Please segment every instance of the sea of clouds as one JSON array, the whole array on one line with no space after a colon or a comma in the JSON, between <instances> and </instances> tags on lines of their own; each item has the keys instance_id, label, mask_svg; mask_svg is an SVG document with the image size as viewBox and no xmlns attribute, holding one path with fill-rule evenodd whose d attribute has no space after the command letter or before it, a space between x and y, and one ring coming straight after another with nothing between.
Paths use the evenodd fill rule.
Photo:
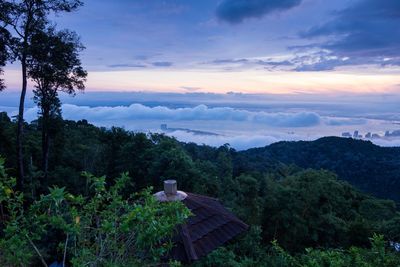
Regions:
<instances>
[{"instance_id":1,"label":"sea of clouds","mask_svg":"<svg viewBox=\"0 0 400 267\"><path fill-rule=\"evenodd\" d=\"M340 136L344 131L353 134L354 130L364 135L368 132L377 133L383 136L386 131L392 131L400 129L397 119L398 98L386 96L375 97L367 96L360 96L356 99L338 97L330 99L313 96L285 96L230 94L221 95L215 94L180 94L138 93L90 93L72 98L63 97L62 114L64 119L75 121L85 119L98 126L110 127L115 126L134 131L145 132L162 132L181 141L218 146L228 143L235 149L241 150L253 147L259 147L280 141L314 140L324 136ZM0 111L5 111L11 116L15 116L17 112L18 94L2 94L0 101ZM37 119L38 109L28 96L25 114L25 120L30 121ZM383 138L370 140L375 143L384 146L400 146L400 138ZM168 124L169 131L163 131L160 128L160 124ZM200 134L195 131L201 131L213 133L213 135Z\"/></svg>"},{"instance_id":2,"label":"sea of clouds","mask_svg":"<svg viewBox=\"0 0 400 267\"><path fill-rule=\"evenodd\" d=\"M349 118L322 116L315 112L276 112L252 111L227 107L209 107L205 105L198 105L193 107L173 108L162 106L151 107L138 103L127 106L98 106L94 107L69 104L62 105L62 114L64 119L79 121L85 119L98 126L110 127L115 126L124 128L128 130L144 132L162 132L159 125L166 124L173 129L164 133L184 142L192 142L214 146L219 146L227 143L238 150L264 146L280 141L314 140L324 136L340 136L342 132L358 130L362 132L375 131L383 134L384 130L392 130L396 128L391 122L361 118ZM38 118L38 110L35 106L26 109L25 114L26 121L32 121ZM400 144L399 140L373 140L378 144L386 146L395 146ZM0 107L0 109L8 112L11 116L17 114L17 109ZM206 131L216 135L199 134L189 130ZM189 131L184 130L180 128L188 129Z\"/></svg>"},{"instance_id":3,"label":"sea of clouds","mask_svg":"<svg viewBox=\"0 0 400 267\"><path fill-rule=\"evenodd\" d=\"M192 108L170 108L163 106L150 107L140 104L134 104L127 106L120 106L112 107L102 106L98 107L80 106L69 104L62 105L63 117L70 120L78 120L85 119L97 123L107 122L111 120L118 124L118 121L140 121L144 120L165 121L220 121L249 122L260 124L270 127L307 127L319 125L321 122L321 117L317 114L313 112L283 113L269 113L261 111L255 112L227 107L222 107L210 108L205 105L199 105ZM26 109L26 120L31 121L37 118L38 111L36 107ZM343 123L347 124L348 121L335 120L338 124Z\"/></svg>"}]
</instances>

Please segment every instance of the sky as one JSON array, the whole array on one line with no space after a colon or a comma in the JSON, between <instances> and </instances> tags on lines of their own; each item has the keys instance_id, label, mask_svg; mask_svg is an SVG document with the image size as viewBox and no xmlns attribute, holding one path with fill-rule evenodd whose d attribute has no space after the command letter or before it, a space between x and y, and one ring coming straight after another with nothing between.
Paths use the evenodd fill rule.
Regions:
<instances>
[{"instance_id":1,"label":"sky","mask_svg":"<svg viewBox=\"0 0 400 267\"><path fill-rule=\"evenodd\" d=\"M84 67L89 71L87 91L205 92L219 93L233 92L250 93L293 94L304 93L318 94L363 93L396 93L400 88L400 1L393 0L240 0L86 0L78 12L53 18L59 29L67 28L77 32L86 48L82 55ZM10 91L20 88L19 65L13 65L6 68L6 80Z\"/></svg>"},{"instance_id":2,"label":"sky","mask_svg":"<svg viewBox=\"0 0 400 267\"><path fill-rule=\"evenodd\" d=\"M339 136L348 133L382 146L400 146L400 0L143 0L86 0L78 12L51 18L59 29L67 28L77 32L86 48L81 54L83 66L89 73L84 94L78 93L74 98L61 94L63 118L74 120L86 119L95 125L107 127L118 126L128 130L144 132L163 132L182 141L217 146L228 143L238 150L265 145L284 140L313 140L325 136ZM8 88L0 94L0 111L7 111L11 117L17 113L21 75L17 63L5 67L5 78ZM26 106L26 121L37 119L38 111L32 99L32 92L28 92ZM162 131L160 124L168 124L168 131ZM367 133L376 134L374 138L366 138ZM397 135L389 135L397 130Z\"/></svg>"}]
</instances>

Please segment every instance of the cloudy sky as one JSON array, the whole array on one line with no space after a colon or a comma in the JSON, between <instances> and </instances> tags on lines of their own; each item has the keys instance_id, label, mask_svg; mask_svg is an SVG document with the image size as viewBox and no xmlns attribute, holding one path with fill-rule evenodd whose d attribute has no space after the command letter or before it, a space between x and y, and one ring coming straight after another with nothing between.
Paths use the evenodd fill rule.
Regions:
<instances>
[{"instance_id":1,"label":"cloudy sky","mask_svg":"<svg viewBox=\"0 0 400 267\"><path fill-rule=\"evenodd\" d=\"M86 0L84 6L78 12L56 18L59 28L70 28L78 33L86 47L82 61L89 72L87 91L139 91L190 92L208 92L225 93L230 91L249 93L320 93L331 94L347 92L356 93L391 93L400 90L400 1L393 0L202 0ZM18 65L7 67L6 78L10 90L20 87Z\"/></svg>"},{"instance_id":2,"label":"cloudy sky","mask_svg":"<svg viewBox=\"0 0 400 267\"><path fill-rule=\"evenodd\" d=\"M376 144L390 146L400 145L400 136L384 137L386 131L392 132L400 129L400 0L143 0L86 0L84 5L78 12L54 18L60 28L68 28L77 32L86 48L82 55L83 65L89 72L86 92L73 98L62 95L63 117L72 120L86 119L99 126L120 126L130 130L160 132L160 124L167 124L170 129L167 133L183 141L220 145L227 143L238 149L266 145L281 140L310 140L329 135L341 136L343 132L358 132L365 138L366 133L377 134L382 138L369 139ZM14 116L17 111L20 83L19 65L6 66L5 76L8 87L0 96L0 109ZM31 121L37 118L37 110L29 91L26 106L26 120ZM197 130L212 133L203 135L183 129Z\"/></svg>"}]
</instances>

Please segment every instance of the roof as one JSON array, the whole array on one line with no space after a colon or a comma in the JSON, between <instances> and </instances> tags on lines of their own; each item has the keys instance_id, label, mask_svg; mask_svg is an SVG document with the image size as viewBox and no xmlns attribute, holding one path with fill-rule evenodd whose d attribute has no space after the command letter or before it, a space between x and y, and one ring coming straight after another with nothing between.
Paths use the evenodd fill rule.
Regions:
<instances>
[{"instance_id":1,"label":"roof","mask_svg":"<svg viewBox=\"0 0 400 267\"><path fill-rule=\"evenodd\" d=\"M248 229L247 225L226 209L223 206L217 199L191 193L187 193L187 197L182 201L191 211L193 215L188 220L185 224L180 226L176 236L172 239L175 245L169 254L169 258L185 262L191 262L200 258L206 255L212 251Z\"/></svg>"}]
</instances>

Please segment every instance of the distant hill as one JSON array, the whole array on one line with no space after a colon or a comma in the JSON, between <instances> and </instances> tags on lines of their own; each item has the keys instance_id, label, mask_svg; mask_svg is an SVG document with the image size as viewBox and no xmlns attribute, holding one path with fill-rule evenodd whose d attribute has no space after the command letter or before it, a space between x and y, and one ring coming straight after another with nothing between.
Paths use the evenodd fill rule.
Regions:
<instances>
[{"instance_id":1,"label":"distant hill","mask_svg":"<svg viewBox=\"0 0 400 267\"><path fill-rule=\"evenodd\" d=\"M330 137L326 137L314 141L280 142L261 148L250 149L245 151L237 152L234 159L236 171L265 171L272 168L279 162L287 164L294 164L303 168L323 169L330 170L336 173L340 179L347 181L361 190L372 194L378 197L392 199L399 203L400 201L400 148L396 147L383 147L377 146L368 141L357 140L349 138Z\"/></svg>"}]
</instances>

